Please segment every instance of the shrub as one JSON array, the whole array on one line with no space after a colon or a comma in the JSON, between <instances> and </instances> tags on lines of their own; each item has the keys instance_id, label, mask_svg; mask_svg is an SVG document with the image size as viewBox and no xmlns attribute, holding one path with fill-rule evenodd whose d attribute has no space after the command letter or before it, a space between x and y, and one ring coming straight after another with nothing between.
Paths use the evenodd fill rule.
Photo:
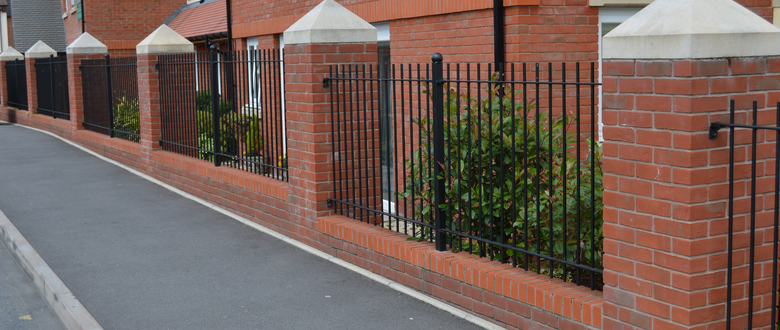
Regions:
<instances>
[{"instance_id":1,"label":"shrub","mask_svg":"<svg viewBox=\"0 0 780 330\"><path fill-rule=\"evenodd\" d=\"M121 137L130 141L136 142L140 142L140 115L138 99L137 97L130 100L124 97L116 98L112 111L114 129L121 132L116 132Z\"/></svg>"},{"instance_id":2,"label":"shrub","mask_svg":"<svg viewBox=\"0 0 780 330\"><path fill-rule=\"evenodd\" d=\"M587 138L585 149L587 156L576 155L577 138L573 130L578 120L572 116L551 116L537 110L535 102L512 104L511 91L496 84L485 87L484 96L470 97L445 86L446 95L444 120L446 204L440 206L448 217L446 226L450 229L544 255L550 255L550 242L554 258L564 259L564 248L567 252L566 260L601 267L603 216L601 154L600 146L591 149L591 141ZM415 196L413 211L415 219L428 219L434 210L434 181L432 164L433 148L429 146L413 150L412 159L406 159L407 184L399 194L406 199ZM448 237L454 250L467 251L561 277L564 267L556 263L551 270L548 262L541 262L535 257L458 237ZM430 118L413 119L423 141L433 140ZM575 273L568 267L567 280L574 280ZM580 173L576 169L577 158L581 158ZM577 201L577 177L579 181L579 205ZM595 174L589 173L591 164L595 165ZM590 242L591 232L595 237L595 245ZM591 251L595 252L595 258L591 261ZM595 199L589 198L592 190Z\"/></svg>"}]
</instances>

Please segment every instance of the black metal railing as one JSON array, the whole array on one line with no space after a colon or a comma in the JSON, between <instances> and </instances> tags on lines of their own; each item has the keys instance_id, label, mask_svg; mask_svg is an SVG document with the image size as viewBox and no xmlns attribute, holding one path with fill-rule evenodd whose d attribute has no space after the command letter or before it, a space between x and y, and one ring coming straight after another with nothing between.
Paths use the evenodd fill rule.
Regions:
<instances>
[{"instance_id":1,"label":"black metal railing","mask_svg":"<svg viewBox=\"0 0 780 330\"><path fill-rule=\"evenodd\" d=\"M508 66L444 64L437 53L432 64L377 66L333 66L325 84L330 90L332 120L335 197L330 200L338 213L409 235L414 239L435 242L438 250L464 251L597 289L603 287L602 244L602 179L600 146L596 136L597 89L595 65L556 63Z\"/></svg>"},{"instance_id":2,"label":"black metal railing","mask_svg":"<svg viewBox=\"0 0 780 330\"><path fill-rule=\"evenodd\" d=\"M140 142L140 113L138 96L137 57L111 58L106 54L104 59L83 60L80 67L82 78L82 84L84 111L84 128L88 130L134 142Z\"/></svg>"},{"instance_id":3,"label":"black metal railing","mask_svg":"<svg viewBox=\"0 0 780 330\"><path fill-rule=\"evenodd\" d=\"M771 126L759 126L758 102L754 100L751 112L736 113L734 99L730 105L730 123L712 123L710 127L710 139L717 138L720 128L728 128L729 171L727 267L726 284L726 329L745 329L764 328L777 329L778 317L778 246L780 191L780 141L776 136L780 131L780 103L776 104L775 124ZM761 115L767 122L772 118ZM737 120L743 122L748 124L737 124ZM737 135L742 137L735 141Z\"/></svg>"},{"instance_id":4,"label":"black metal railing","mask_svg":"<svg viewBox=\"0 0 780 330\"><path fill-rule=\"evenodd\" d=\"M51 116L54 118L70 119L67 64L67 56L64 55L56 57L52 55L48 58L35 59L35 64L37 87L37 96L38 106L36 110L38 113Z\"/></svg>"},{"instance_id":5,"label":"black metal railing","mask_svg":"<svg viewBox=\"0 0 780 330\"><path fill-rule=\"evenodd\" d=\"M213 49L207 53L168 55L159 57L162 133L161 146L165 150L214 162L215 166L228 166L286 181L287 173L285 119L282 84L282 74L283 62L278 50L264 50L236 51L228 57L226 53Z\"/></svg>"},{"instance_id":6,"label":"black metal railing","mask_svg":"<svg viewBox=\"0 0 780 330\"><path fill-rule=\"evenodd\" d=\"M25 60L17 60L5 62L8 99L8 104L13 107L24 110L28 110L27 88L26 69Z\"/></svg>"}]
</instances>

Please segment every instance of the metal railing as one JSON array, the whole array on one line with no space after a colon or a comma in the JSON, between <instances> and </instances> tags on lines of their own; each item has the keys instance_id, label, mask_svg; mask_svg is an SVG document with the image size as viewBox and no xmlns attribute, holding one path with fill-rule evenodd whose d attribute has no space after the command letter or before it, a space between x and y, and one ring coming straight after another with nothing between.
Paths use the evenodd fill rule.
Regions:
<instances>
[{"instance_id":1,"label":"metal railing","mask_svg":"<svg viewBox=\"0 0 780 330\"><path fill-rule=\"evenodd\" d=\"M283 62L278 50L262 50L236 51L229 55L213 48L209 53L185 54L160 56L159 62L162 131L161 146L165 150L214 162L215 166L228 166L286 181L287 175L285 121L282 82Z\"/></svg>"},{"instance_id":2,"label":"metal railing","mask_svg":"<svg viewBox=\"0 0 780 330\"><path fill-rule=\"evenodd\" d=\"M330 200L338 213L409 235L414 239L435 242L438 250L464 251L596 289L603 287L601 154L596 134L597 89L595 65L556 63L508 66L444 64L439 54L431 64L376 66L332 66L330 76L325 82L331 94L335 197Z\"/></svg>"},{"instance_id":3,"label":"metal railing","mask_svg":"<svg viewBox=\"0 0 780 330\"><path fill-rule=\"evenodd\" d=\"M27 88L26 69L25 60L17 60L5 62L8 102L8 104L13 107L24 110L28 110Z\"/></svg>"},{"instance_id":4,"label":"metal railing","mask_svg":"<svg viewBox=\"0 0 780 330\"><path fill-rule=\"evenodd\" d=\"M753 101L752 110L748 113L740 111L741 120L736 119L735 100L730 101L730 123L712 123L710 127L710 139L717 138L720 128L728 128L729 173L727 265L726 286L726 329L747 329L762 328L777 329L778 317L778 235L780 227L780 141L776 136L780 131L780 102L775 105L775 124L771 126L758 125L759 121L758 101ZM751 135L744 134L736 143L735 137L741 131ZM751 124L736 124L740 121ZM740 167L735 174L735 166ZM771 275L767 272L771 266ZM767 316L767 309L771 310ZM766 291L771 287L771 292Z\"/></svg>"},{"instance_id":5,"label":"metal railing","mask_svg":"<svg viewBox=\"0 0 780 330\"><path fill-rule=\"evenodd\" d=\"M67 62L67 56L64 55L56 57L52 55L48 58L35 59L35 64L37 87L37 96L38 106L36 110L38 113L51 116L54 118L70 119Z\"/></svg>"},{"instance_id":6,"label":"metal railing","mask_svg":"<svg viewBox=\"0 0 780 330\"><path fill-rule=\"evenodd\" d=\"M112 58L107 54L104 59L83 60L80 67L82 78L82 84L84 108L84 120L83 124L85 129L134 142L140 142L140 113L138 96L137 57Z\"/></svg>"}]
</instances>

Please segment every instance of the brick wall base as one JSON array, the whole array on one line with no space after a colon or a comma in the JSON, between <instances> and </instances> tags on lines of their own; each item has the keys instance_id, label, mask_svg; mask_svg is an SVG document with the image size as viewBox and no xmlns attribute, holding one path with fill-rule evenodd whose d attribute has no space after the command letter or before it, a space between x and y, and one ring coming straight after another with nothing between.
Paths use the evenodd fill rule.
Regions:
<instances>
[{"instance_id":1,"label":"brick wall base","mask_svg":"<svg viewBox=\"0 0 780 330\"><path fill-rule=\"evenodd\" d=\"M243 217L351 263L428 294L440 300L510 329L600 329L602 325L602 293L559 280L465 253L437 252L433 243L409 241L405 235L340 216L325 216L317 219L316 240L312 240L301 225L291 221L291 205L288 194L289 184L235 169L223 167L217 168L210 162L155 149L151 159L143 159L142 145L85 130L71 131L70 121L39 115L28 116L26 111L0 106L0 120L7 121L55 133L106 157L130 166L163 182L227 209Z\"/></svg>"}]
</instances>

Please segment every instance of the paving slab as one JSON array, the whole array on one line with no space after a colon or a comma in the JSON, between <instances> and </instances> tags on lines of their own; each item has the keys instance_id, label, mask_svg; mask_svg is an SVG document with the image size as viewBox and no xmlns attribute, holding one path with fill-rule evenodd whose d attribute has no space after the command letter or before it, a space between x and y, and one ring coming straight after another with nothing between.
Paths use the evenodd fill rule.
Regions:
<instances>
[{"instance_id":1,"label":"paving slab","mask_svg":"<svg viewBox=\"0 0 780 330\"><path fill-rule=\"evenodd\" d=\"M93 156L49 135L13 125L0 125L0 208L104 329L479 329L475 325L240 223L224 215Z\"/></svg>"},{"instance_id":2,"label":"paving slab","mask_svg":"<svg viewBox=\"0 0 780 330\"><path fill-rule=\"evenodd\" d=\"M11 254L4 245L0 242L0 329L31 330L61 330L65 329L38 293L29 279L31 277L25 273L14 260Z\"/></svg>"}]
</instances>

